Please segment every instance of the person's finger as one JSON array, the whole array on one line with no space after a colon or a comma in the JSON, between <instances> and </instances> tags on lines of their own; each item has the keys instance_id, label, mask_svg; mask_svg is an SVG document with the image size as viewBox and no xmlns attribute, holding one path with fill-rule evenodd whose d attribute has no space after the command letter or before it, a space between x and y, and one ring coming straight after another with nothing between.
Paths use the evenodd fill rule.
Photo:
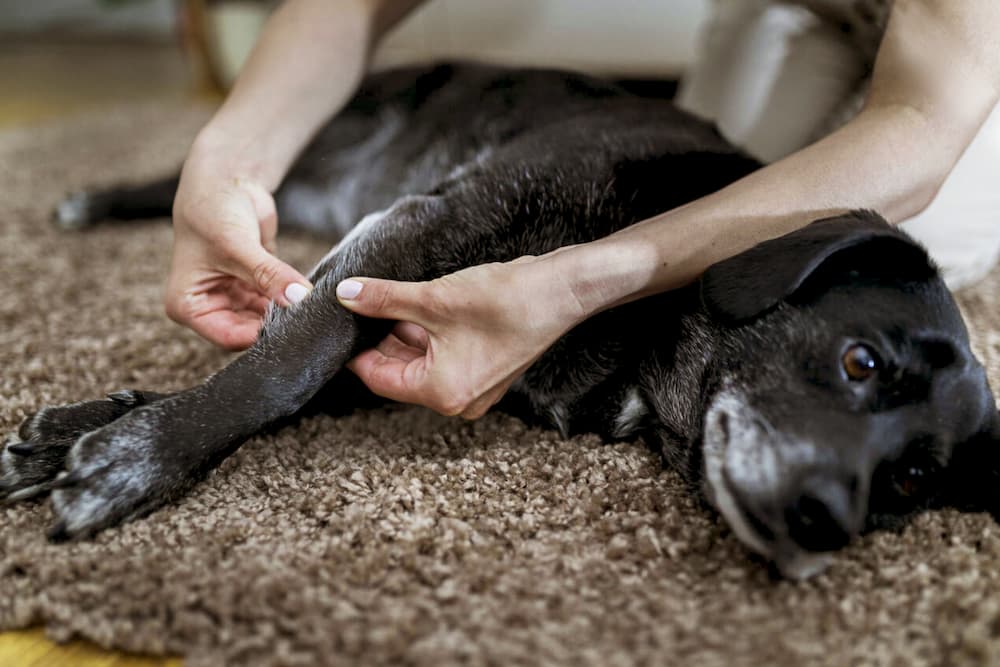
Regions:
<instances>
[{"instance_id":1,"label":"person's finger","mask_svg":"<svg viewBox=\"0 0 1000 667\"><path fill-rule=\"evenodd\" d=\"M427 295L425 291L429 283L415 283L369 278L352 278L341 281L337 286L336 291L338 299L342 305L359 314L377 318L403 320L425 325L427 313L426 305Z\"/></svg>"},{"instance_id":2,"label":"person's finger","mask_svg":"<svg viewBox=\"0 0 1000 667\"><path fill-rule=\"evenodd\" d=\"M216 284L208 287L204 293L205 299L201 305L204 310L229 310L233 311L250 310L263 315L270 303L270 299L259 292L255 287L233 278L221 278Z\"/></svg>"},{"instance_id":3,"label":"person's finger","mask_svg":"<svg viewBox=\"0 0 1000 667\"><path fill-rule=\"evenodd\" d=\"M493 391L481 406L476 402L463 401L443 396L434 390L433 382L428 373L424 356L419 356L410 361L387 354L376 348L363 352L346 364L373 393L393 401L421 405L446 416L461 416L471 419L480 417L505 394L506 386Z\"/></svg>"},{"instance_id":4,"label":"person's finger","mask_svg":"<svg viewBox=\"0 0 1000 667\"><path fill-rule=\"evenodd\" d=\"M385 354L377 348L366 350L347 363L347 367L358 376L368 389L377 395L397 402L423 404L420 388L415 381L422 371L422 360L407 361Z\"/></svg>"},{"instance_id":5,"label":"person's finger","mask_svg":"<svg viewBox=\"0 0 1000 667\"><path fill-rule=\"evenodd\" d=\"M294 305L303 300L313 288L310 282L295 269L268 252L262 246L252 243L243 247L231 248L230 252L241 270L241 278L255 287L270 299L282 306Z\"/></svg>"},{"instance_id":6,"label":"person's finger","mask_svg":"<svg viewBox=\"0 0 1000 667\"><path fill-rule=\"evenodd\" d=\"M261 320L265 314L270 303L270 300L265 297L261 296L247 303L246 309L251 310L259 314Z\"/></svg>"},{"instance_id":7,"label":"person's finger","mask_svg":"<svg viewBox=\"0 0 1000 667\"><path fill-rule=\"evenodd\" d=\"M389 334L374 348L384 355L408 363L425 355L425 350L411 345L400 339L394 334Z\"/></svg>"},{"instance_id":8,"label":"person's finger","mask_svg":"<svg viewBox=\"0 0 1000 667\"><path fill-rule=\"evenodd\" d=\"M488 392L475 401L459 414L461 417L468 420L473 420L478 419L485 415L504 395L508 387L507 385L502 385Z\"/></svg>"},{"instance_id":9,"label":"person's finger","mask_svg":"<svg viewBox=\"0 0 1000 667\"><path fill-rule=\"evenodd\" d=\"M277 230L278 218L276 204L272 195L263 187L253 181L241 180L237 184L249 197L254 210L255 216L261 228L262 245L273 253L276 249L275 239Z\"/></svg>"},{"instance_id":10,"label":"person's finger","mask_svg":"<svg viewBox=\"0 0 1000 667\"><path fill-rule=\"evenodd\" d=\"M412 322L400 321L395 326L392 333L401 341L410 346L426 351L429 345L429 334L425 328Z\"/></svg>"},{"instance_id":11,"label":"person's finger","mask_svg":"<svg viewBox=\"0 0 1000 667\"><path fill-rule=\"evenodd\" d=\"M242 350L251 346L256 340L261 322L261 316L253 311L234 311L220 310L197 316L185 321L186 325L203 337L216 344L228 350Z\"/></svg>"}]
</instances>

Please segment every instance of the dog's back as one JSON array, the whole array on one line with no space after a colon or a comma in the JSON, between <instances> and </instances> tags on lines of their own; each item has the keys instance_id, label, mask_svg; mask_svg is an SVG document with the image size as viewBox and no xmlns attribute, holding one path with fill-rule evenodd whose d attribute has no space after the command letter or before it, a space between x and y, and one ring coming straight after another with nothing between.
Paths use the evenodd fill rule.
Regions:
<instances>
[{"instance_id":1,"label":"dog's back","mask_svg":"<svg viewBox=\"0 0 1000 667\"><path fill-rule=\"evenodd\" d=\"M606 218L616 199L623 205L616 228L691 200L731 182L759 166L724 140L714 127L678 110L669 100L640 97L613 83L569 72L446 64L427 69L396 70L371 77L344 111L325 128L298 161L278 193L279 214L284 222L343 234L368 213L384 209L404 195L435 192L467 177L470 170L495 170L495 179L525 190L523 200L564 196L567 203L591 205ZM591 193L564 192L580 182L597 188Z\"/></svg>"},{"instance_id":2,"label":"dog's back","mask_svg":"<svg viewBox=\"0 0 1000 667\"><path fill-rule=\"evenodd\" d=\"M561 200L547 210L572 213L574 221L543 249L590 240L713 191L758 168L760 164L731 146L713 126L677 109L669 99L638 95L613 82L565 71L505 68L464 63L392 70L369 77L346 108L321 130L293 166L275 195L282 228L299 228L331 238L341 238L368 214L386 209L403 196L430 194L466 181L471 170L488 171L490 180L509 186L500 198L533 207L541 200ZM170 215L177 177L158 182L73 194L56 210L56 223L67 228L80 228L111 219L132 220ZM540 251L511 247L518 254ZM525 211L507 211L515 219Z\"/></svg>"}]
</instances>

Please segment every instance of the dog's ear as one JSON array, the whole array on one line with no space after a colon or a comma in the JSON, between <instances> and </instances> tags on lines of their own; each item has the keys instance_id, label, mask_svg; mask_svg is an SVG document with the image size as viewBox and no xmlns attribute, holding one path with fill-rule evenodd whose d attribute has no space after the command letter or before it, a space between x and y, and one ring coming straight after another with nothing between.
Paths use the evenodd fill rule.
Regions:
<instances>
[{"instance_id":1,"label":"dog's ear","mask_svg":"<svg viewBox=\"0 0 1000 667\"><path fill-rule=\"evenodd\" d=\"M937 273L925 250L903 232L893 227L874 211L855 211L844 215L819 220L787 235L763 242L740 254L709 267L700 279L701 298L707 310L714 318L731 323L739 323L762 315L782 301L809 291L807 287L819 287L847 279L880 278L905 281L926 280Z\"/></svg>"}]
</instances>

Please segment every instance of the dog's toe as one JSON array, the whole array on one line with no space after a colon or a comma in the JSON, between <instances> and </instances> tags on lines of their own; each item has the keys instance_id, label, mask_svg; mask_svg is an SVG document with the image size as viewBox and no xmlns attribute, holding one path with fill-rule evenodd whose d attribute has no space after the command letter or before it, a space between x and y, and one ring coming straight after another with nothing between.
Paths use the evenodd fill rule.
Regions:
<instances>
[{"instance_id":1,"label":"dog's toe","mask_svg":"<svg viewBox=\"0 0 1000 667\"><path fill-rule=\"evenodd\" d=\"M58 520L49 532L49 539L55 542L65 541L88 536L125 518L129 514L125 509L124 497L114 495L112 487L106 486L106 479L85 480L70 488L52 490L53 507Z\"/></svg>"},{"instance_id":2,"label":"dog's toe","mask_svg":"<svg viewBox=\"0 0 1000 667\"><path fill-rule=\"evenodd\" d=\"M47 490L46 483L53 479L62 468L65 457L71 445L63 441L47 442L29 440L24 442L15 437L9 440L0 454L0 500L9 501L25 500L41 494Z\"/></svg>"}]
</instances>

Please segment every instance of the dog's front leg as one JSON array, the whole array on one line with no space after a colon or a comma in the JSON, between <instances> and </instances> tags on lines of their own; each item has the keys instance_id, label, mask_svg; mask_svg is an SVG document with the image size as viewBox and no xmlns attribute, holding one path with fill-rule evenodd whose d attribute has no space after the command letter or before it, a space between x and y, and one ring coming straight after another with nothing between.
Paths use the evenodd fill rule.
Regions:
<instances>
[{"instance_id":1,"label":"dog's front leg","mask_svg":"<svg viewBox=\"0 0 1000 667\"><path fill-rule=\"evenodd\" d=\"M68 474L61 478L51 497L59 520L52 532L53 539L65 539L83 535L148 512L183 493L248 438L268 424L299 411L315 393L334 377L351 357L386 334L393 323L360 318L340 306L335 297L336 283L353 274L409 280L424 279L485 258L469 257L466 243L456 243L456 230L443 234L440 226L449 224L448 203L443 197L411 197L400 201L390 211L370 217L320 264L311 277L316 287L308 298L293 308L273 310L255 346L202 385L136 408L106 426L85 434L71 446L67 459ZM351 396L337 397L349 404Z\"/></svg>"}]
</instances>

